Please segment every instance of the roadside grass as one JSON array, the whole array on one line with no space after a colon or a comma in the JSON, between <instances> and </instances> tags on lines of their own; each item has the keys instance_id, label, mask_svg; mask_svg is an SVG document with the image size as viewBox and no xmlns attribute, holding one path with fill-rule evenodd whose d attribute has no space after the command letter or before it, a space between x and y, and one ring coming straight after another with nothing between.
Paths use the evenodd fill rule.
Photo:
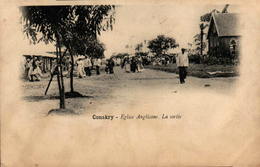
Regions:
<instances>
[{"instance_id":1,"label":"roadside grass","mask_svg":"<svg viewBox=\"0 0 260 167\"><path fill-rule=\"evenodd\" d=\"M232 77L237 76L239 75L238 71L238 67L233 65L214 65L196 64L190 64L187 71L188 71L188 73L187 75L196 77L201 78L205 78L224 77ZM167 72L174 73L178 74L178 69L176 65L177 64L169 64L165 66L163 65L150 65L144 66L149 69L164 71Z\"/></svg>"}]
</instances>

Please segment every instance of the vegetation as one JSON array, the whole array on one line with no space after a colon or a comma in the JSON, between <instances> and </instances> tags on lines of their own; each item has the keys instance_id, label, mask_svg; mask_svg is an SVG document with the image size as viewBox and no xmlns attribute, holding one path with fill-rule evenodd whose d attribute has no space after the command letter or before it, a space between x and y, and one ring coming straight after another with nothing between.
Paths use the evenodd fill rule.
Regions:
<instances>
[{"instance_id":1,"label":"vegetation","mask_svg":"<svg viewBox=\"0 0 260 167\"><path fill-rule=\"evenodd\" d=\"M166 52L168 49L177 47L178 45L175 40L174 38L163 36L165 35L158 35L156 38L148 42L148 47L152 53L156 53L154 54L159 55L166 54Z\"/></svg>"},{"instance_id":2,"label":"vegetation","mask_svg":"<svg viewBox=\"0 0 260 167\"><path fill-rule=\"evenodd\" d=\"M188 76L192 76L202 78L224 77L231 77L239 75L238 71L237 66L229 65L214 65L196 64L190 64L190 65L188 68ZM155 65L149 65L145 67L147 68L174 73L178 73L178 69L176 65L177 64L169 64L165 66Z\"/></svg>"},{"instance_id":3,"label":"vegetation","mask_svg":"<svg viewBox=\"0 0 260 167\"><path fill-rule=\"evenodd\" d=\"M105 30L112 29L112 25L114 22L114 6L108 5L97 5L93 6L25 6L20 8L22 12L22 22L25 33L32 43L45 42L45 43L54 42L56 47L57 65L57 78L59 91L60 103L60 108L65 109L65 93L64 82L62 72L62 60L66 52L69 51L71 58L71 62L74 62L73 55L84 54L88 53L90 55L94 56L101 55L104 50L104 46L97 41L97 35L100 35L100 32ZM73 70L71 70L71 91L74 91L73 86ZM65 48L64 54L62 54L62 46L66 47Z\"/></svg>"}]
</instances>

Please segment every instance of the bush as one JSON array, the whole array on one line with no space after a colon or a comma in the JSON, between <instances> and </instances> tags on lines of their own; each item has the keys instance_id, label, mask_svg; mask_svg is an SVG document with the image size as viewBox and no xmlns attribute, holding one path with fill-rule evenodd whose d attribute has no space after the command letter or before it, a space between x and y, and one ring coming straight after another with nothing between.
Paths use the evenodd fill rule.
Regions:
<instances>
[{"instance_id":1,"label":"bush","mask_svg":"<svg viewBox=\"0 0 260 167\"><path fill-rule=\"evenodd\" d=\"M234 59L226 57L219 57L209 56L204 59L203 60L203 64L212 65L233 65L235 63Z\"/></svg>"},{"instance_id":2,"label":"bush","mask_svg":"<svg viewBox=\"0 0 260 167\"><path fill-rule=\"evenodd\" d=\"M201 59L200 55L196 54L193 54L189 56L189 62L191 63L200 64L201 63Z\"/></svg>"},{"instance_id":3,"label":"bush","mask_svg":"<svg viewBox=\"0 0 260 167\"><path fill-rule=\"evenodd\" d=\"M221 49L217 47L215 48L213 48L208 54L208 55L204 61L205 63L210 65L214 64L225 65L233 65L237 63L238 61L238 54L231 54L229 50L225 49Z\"/></svg>"}]
</instances>

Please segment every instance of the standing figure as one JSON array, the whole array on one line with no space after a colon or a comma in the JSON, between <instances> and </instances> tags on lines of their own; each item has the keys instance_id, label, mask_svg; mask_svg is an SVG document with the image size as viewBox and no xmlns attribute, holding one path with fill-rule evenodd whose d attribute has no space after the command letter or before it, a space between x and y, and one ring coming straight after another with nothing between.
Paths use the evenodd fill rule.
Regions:
<instances>
[{"instance_id":1,"label":"standing figure","mask_svg":"<svg viewBox=\"0 0 260 167\"><path fill-rule=\"evenodd\" d=\"M92 66L91 59L90 60L89 56L85 56L84 63L84 69L87 76L91 76L91 70Z\"/></svg>"},{"instance_id":2,"label":"standing figure","mask_svg":"<svg viewBox=\"0 0 260 167\"><path fill-rule=\"evenodd\" d=\"M129 73L130 71L130 62L129 57L126 57L124 61L125 72Z\"/></svg>"},{"instance_id":3,"label":"standing figure","mask_svg":"<svg viewBox=\"0 0 260 167\"><path fill-rule=\"evenodd\" d=\"M135 73L137 69L137 62L135 58L136 57L132 57L131 62L131 72L134 72Z\"/></svg>"},{"instance_id":4,"label":"standing figure","mask_svg":"<svg viewBox=\"0 0 260 167\"><path fill-rule=\"evenodd\" d=\"M71 74L71 71L73 76L73 72L72 65L73 67L72 61L69 61L67 65L66 64L67 68L67 76L65 77L69 78Z\"/></svg>"},{"instance_id":5,"label":"standing figure","mask_svg":"<svg viewBox=\"0 0 260 167\"><path fill-rule=\"evenodd\" d=\"M107 58L106 61L105 65L106 65L105 67L105 71L108 75L109 71L109 60Z\"/></svg>"},{"instance_id":6,"label":"standing figure","mask_svg":"<svg viewBox=\"0 0 260 167\"><path fill-rule=\"evenodd\" d=\"M101 60L100 58L96 58L94 61L94 65L96 69L96 74L99 75L100 75L100 72Z\"/></svg>"},{"instance_id":7,"label":"standing figure","mask_svg":"<svg viewBox=\"0 0 260 167\"><path fill-rule=\"evenodd\" d=\"M144 67L143 66L143 62L141 57L138 57L137 60L137 71L139 72L143 71Z\"/></svg>"},{"instance_id":8,"label":"standing figure","mask_svg":"<svg viewBox=\"0 0 260 167\"><path fill-rule=\"evenodd\" d=\"M114 73L114 69L115 63L113 58L112 57L109 61L109 66L108 64L109 69L109 73L112 74Z\"/></svg>"},{"instance_id":9,"label":"standing figure","mask_svg":"<svg viewBox=\"0 0 260 167\"><path fill-rule=\"evenodd\" d=\"M120 58L120 63L121 69L123 69L125 64L125 58Z\"/></svg>"},{"instance_id":10,"label":"standing figure","mask_svg":"<svg viewBox=\"0 0 260 167\"><path fill-rule=\"evenodd\" d=\"M182 48L181 51L181 53L179 54L177 54L176 59L176 63L178 67L179 71L179 75L180 81L181 84L185 83L185 81L187 74L187 68L189 65L188 53L187 53L186 49Z\"/></svg>"},{"instance_id":11,"label":"standing figure","mask_svg":"<svg viewBox=\"0 0 260 167\"><path fill-rule=\"evenodd\" d=\"M84 62L82 58L80 58L79 60L78 58L77 65L77 73L79 78L83 78L85 76L84 73Z\"/></svg>"},{"instance_id":12,"label":"standing figure","mask_svg":"<svg viewBox=\"0 0 260 167\"><path fill-rule=\"evenodd\" d=\"M35 77L36 79L36 81L40 81L42 76L41 70L40 68L40 64L39 60L35 57L34 58L33 57L31 61L30 65L31 64L28 72L28 76L29 80L33 82Z\"/></svg>"},{"instance_id":13,"label":"standing figure","mask_svg":"<svg viewBox=\"0 0 260 167\"><path fill-rule=\"evenodd\" d=\"M25 78L27 78L28 77L29 79L29 75L28 75L31 65L32 67L32 63L31 58L27 58L24 66L25 72Z\"/></svg>"}]
</instances>

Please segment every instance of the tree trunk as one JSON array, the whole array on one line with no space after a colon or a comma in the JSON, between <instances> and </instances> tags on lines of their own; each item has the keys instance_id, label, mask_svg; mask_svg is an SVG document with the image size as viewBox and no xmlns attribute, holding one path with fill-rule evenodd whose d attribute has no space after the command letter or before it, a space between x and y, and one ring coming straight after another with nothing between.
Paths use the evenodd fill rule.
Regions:
<instances>
[{"instance_id":1,"label":"tree trunk","mask_svg":"<svg viewBox=\"0 0 260 167\"><path fill-rule=\"evenodd\" d=\"M203 27L201 27L201 31L200 34L201 32L200 38L201 36L200 43L201 41L200 45L201 43L200 49L200 53L201 57L200 55L201 59L200 57L200 63L202 63L203 53Z\"/></svg>"},{"instance_id":2,"label":"tree trunk","mask_svg":"<svg viewBox=\"0 0 260 167\"><path fill-rule=\"evenodd\" d=\"M200 53L202 57L203 55L203 30L201 28L201 52Z\"/></svg>"},{"instance_id":3,"label":"tree trunk","mask_svg":"<svg viewBox=\"0 0 260 167\"><path fill-rule=\"evenodd\" d=\"M61 86L61 101L60 108L65 109L65 93L64 82L63 75L62 60L61 49L60 44L58 44L60 56L60 72Z\"/></svg>"},{"instance_id":4,"label":"tree trunk","mask_svg":"<svg viewBox=\"0 0 260 167\"><path fill-rule=\"evenodd\" d=\"M74 64L74 58L72 52L71 54L71 50L69 50L70 56L71 56L71 60L72 64L71 65L70 78L70 92L74 92L73 80L73 76Z\"/></svg>"},{"instance_id":5,"label":"tree trunk","mask_svg":"<svg viewBox=\"0 0 260 167\"><path fill-rule=\"evenodd\" d=\"M61 107L61 103L62 99L60 98L62 98L61 94L61 90L60 75L59 63L60 65L59 61L59 57L58 48L56 45L56 53L57 61L56 59L57 63L57 67L56 66L55 69L56 71L56 67L57 69L57 80L59 91L60 105L60 109Z\"/></svg>"},{"instance_id":6,"label":"tree trunk","mask_svg":"<svg viewBox=\"0 0 260 167\"><path fill-rule=\"evenodd\" d=\"M58 72L57 77L59 89L60 99L60 107L61 109L65 109L65 96L64 83L62 69L62 58L61 53L60 40L58 34L56 35L57 39L57 43L56 50L57 58Z\"/></svg>"}]
</instances>

